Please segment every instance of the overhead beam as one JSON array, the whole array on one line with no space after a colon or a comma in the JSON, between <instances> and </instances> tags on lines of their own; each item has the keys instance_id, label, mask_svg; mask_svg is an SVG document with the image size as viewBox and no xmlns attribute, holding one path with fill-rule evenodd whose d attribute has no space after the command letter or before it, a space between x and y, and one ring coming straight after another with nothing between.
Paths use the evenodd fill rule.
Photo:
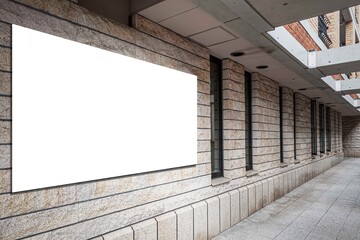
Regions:
<instances>
[{"instance_id":1,"label":"overhead beam","mask_svg":"<svg viewBox=\"0 0 360 240\"><path fill-rule=\"evenodd\" d=\"M271 36L275 41L275 44L280 48L282 48L286 50L300 62L304 67L308 67L308 52L284 27L278 27L273 30L268 32L267 35Z\"/></svg>"},{"instance_id":2,"label":"overhead beam","mask_svg":"<svg viewBox=\"0 0 360 240\"><path fill-rule=\"evenodd\" d=\"M328 77L323 77L322 80L337 93L344 95L355 94L360 93L360 79L352 79L340 80L336 80L332 77L330 76L326 76Z\"/></svg>"},{"instance_id":3,"label":"overhead beam","mask_svg":"<svg viewBox=\"0 0 360 240\"><path fill-rule=\"evenodd\" d=\"M360 108L360 100L356 99L358 100L354 100L354 105L356 108Z\"/></svg>"},{"instance_id":4,"label":"overhead beam","mask_svg":"<svg viewBox=\"0 0 360 240\"><path fill-rule=\"evenodd\" d=\"M340 83L337 84L340 85L340 89L336 91L338 91L343 92L341 93L345 95L348 94L355 94L360 93L360 79L348 79L350 80L336 81Z\"/></svg>"},{"instance_id":5,"label":"overhead beam","mask_svg":"<svg viewBox=\"0 0 360 240\"><path fill-rule=\"evenodd\" d=\"M360 108L360 100L358 99L353 99L350 95L346 95L342 97L354 107L356 108Z\"/></svg>"},{"instance_id":6,"label":"overhead beam","mask_svg":"<svg viewBox=\"0 0 360 240\"><path fill-rule=\"evenodd\" d=\"M329 49L316 52L309 54L309 61L313 64L309 64L309 68L316 68L326 76L331 75L342 73L347 73L360 71L360 45L354 44L356 45L351 45L338 48Z\"/></svg>"}]
</instances>

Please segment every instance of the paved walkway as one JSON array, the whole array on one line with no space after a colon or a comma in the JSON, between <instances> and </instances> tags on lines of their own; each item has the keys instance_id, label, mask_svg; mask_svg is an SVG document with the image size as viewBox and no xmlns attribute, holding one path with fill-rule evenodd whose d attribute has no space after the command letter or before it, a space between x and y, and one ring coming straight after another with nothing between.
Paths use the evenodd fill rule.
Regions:
<instances>
[{"instance_id":1,"label":"paved walkway","mask_svg":"<svg viewBox=\"0 0 360 240\"><path fill-rule=\"evenodd\" d=\"M240 240L244 239L255 240L267 240L271 239L282 240L297 240L304 239L315 240L322 239L326 240L337 239L345 239L360 240L360 159L353 158L349 158L344 161L277 200L249 217L226 231L215 237L214 240Z\"/></svg>"}]
</instances>

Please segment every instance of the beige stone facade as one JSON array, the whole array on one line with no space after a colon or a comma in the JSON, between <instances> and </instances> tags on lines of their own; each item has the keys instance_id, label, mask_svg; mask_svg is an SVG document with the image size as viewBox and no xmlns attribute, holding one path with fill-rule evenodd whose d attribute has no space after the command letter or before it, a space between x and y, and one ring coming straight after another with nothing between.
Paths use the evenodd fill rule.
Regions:
<instances>
[{"instance_id":1,"label":"beige stone facade","mask_svg":"<svg viewBox=\"0 0 360 240\"><path fill-rule=\"evenodd\" d=\"M223 59L223 144L224 178L218 182L211 177L210 118L210 73L209 50L138 15L133 16L133 27L126 26L89 12L72 1L62 0L43 1L37 0L0 1L0 239L93 239L208 239L216 235L297 187L343 160L341 115L332 109L332 151L312 159L310 135L310 99L304 95L285 87L283 91L284 167L280 162L279 83L274 79L269 79L258 73L252 73L253 147L253 161L255 174L248 176L245 166L245 122L244 67L229 59ZM15 24L103 49L196 75L198 80L198 147L197 162L195 166L68 185L12 194L11 187L11 24ZM297 124L294 132L294 108ZM294 135L296 139L296 160L294 150ZM293 94L296 102L294 107Z\"/></svg>"},{"instance_id":2,"label":"beige stone facade","mask_svg":"<svg viewBox=\"0 0 360 240\"><path fill-rule=\"evenodd\" d=\"M330 48L335 48L340 47L340 33L339 35L340 29L340 13L339 11L335 11L337 12L333 12L325 15L328 17L328 18L330 22L327 32L332 42L332 43L330 46Z\"/></svg>"},{"instance_id":3,"label":"beige stone facade","mask_svg":"<svg viewBox=\"0 0 360 240\"><path fill-rule=\"evenodd\" d=\"M344 117L342 118L343 138L342 137L344 152L345 156L352 157L359 157L360 155L360 118L358 117Z\"/></svg>"}]
</instances>

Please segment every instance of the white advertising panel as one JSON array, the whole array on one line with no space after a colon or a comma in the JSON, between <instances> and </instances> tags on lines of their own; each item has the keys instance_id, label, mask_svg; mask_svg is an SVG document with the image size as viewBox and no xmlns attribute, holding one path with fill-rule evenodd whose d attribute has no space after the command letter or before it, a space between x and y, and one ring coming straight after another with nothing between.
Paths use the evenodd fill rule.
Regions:
<instances>
[{"instance_id":1,"label":"white advertising panel","mask_svg":"<svg viewBox=\"0 0 360 240\"><path fill-rule=\"evenodd\" d=\"M160 66L115 53L22 27L13 24L12 31L12 90L12 191L16 192L113 177L192 165L196 164L197 158L197 80L196 76Z\"/></svg>"}]
</instances>

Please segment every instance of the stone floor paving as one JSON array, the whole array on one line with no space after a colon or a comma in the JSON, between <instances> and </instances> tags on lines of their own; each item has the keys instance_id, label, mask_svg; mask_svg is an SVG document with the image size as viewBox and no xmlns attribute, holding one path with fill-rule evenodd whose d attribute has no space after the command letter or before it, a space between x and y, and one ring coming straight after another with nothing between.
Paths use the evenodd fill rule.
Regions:
<instances>
[{"instance_id":1,"label":"stone floor paving","mask_svg":"<svg viewBox=\"0 0 360 240\"><path fill-rule=\"evenodd\" d=\"M279 240L318 240L322 239L330 240L334 239L345 240L360 240L360 158L347 158L346 160L304 184L227 230L214 238L214 240L239 240L243 239L256 240L268 240L272 239Z\"/></svg>"}]
</instances>

